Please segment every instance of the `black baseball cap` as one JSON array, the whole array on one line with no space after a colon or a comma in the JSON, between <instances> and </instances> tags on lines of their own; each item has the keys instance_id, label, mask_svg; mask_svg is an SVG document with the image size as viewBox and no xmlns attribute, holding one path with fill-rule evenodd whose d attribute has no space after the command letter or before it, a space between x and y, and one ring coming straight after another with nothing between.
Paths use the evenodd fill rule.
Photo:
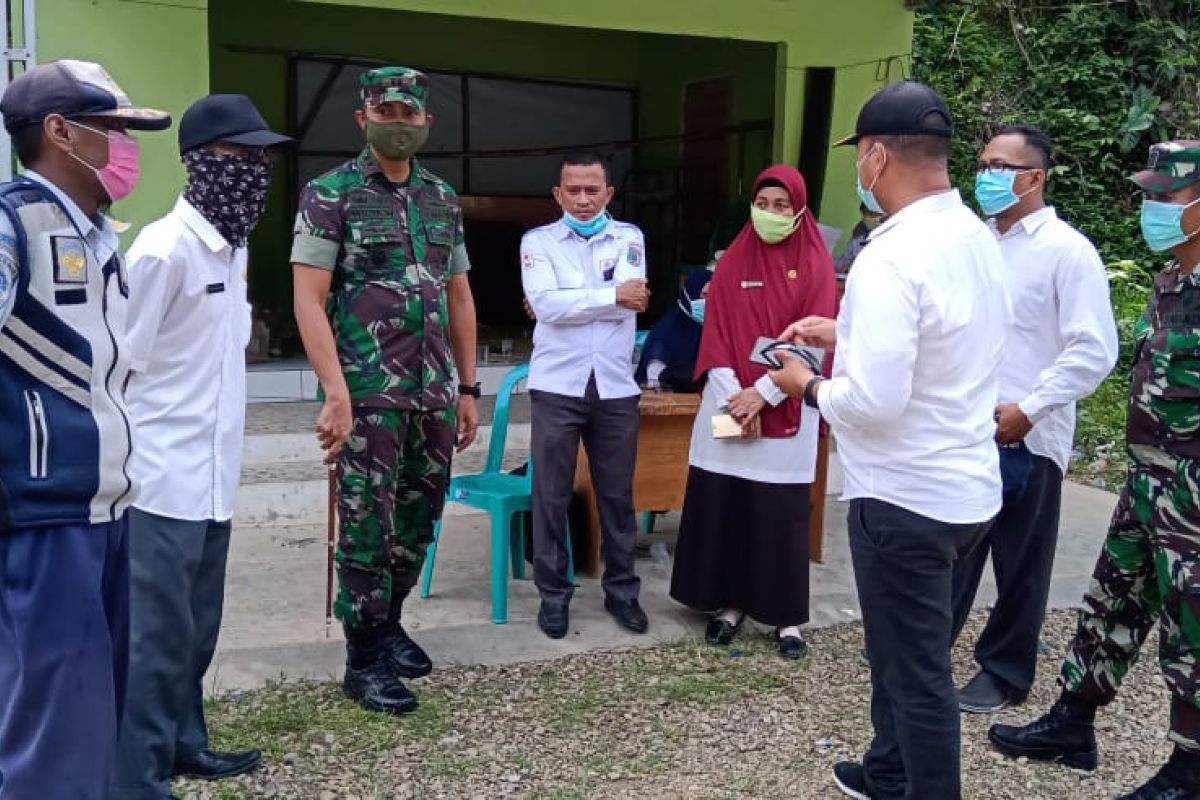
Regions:
<instances>
[{"instance_id":1,"label":"black baseball cap","mask_svg":"<svg viewBox=\"0 0 1200 800\"><path fill-rule=\"evenodd\" d=\"M291 137L272 131L248 96L237 94L218 94L207 96L193 103L184 113L180 121L178 135L181 154L200 146L214 142L221 142L254 147L270 147L291 142Z\"/></svg>"},{"instance_id":2,"label":"black baseball cap","mask_svg":"<svg viewBox=\"0 0 1200 800\"><path fill-rule=\"evenodd\" d=\"M835 146L856 144L863 136L880 135L932 135L950 137L952 132L952 124L950 112L944 100L929 86L914 80L903 80L888 85L880 90L865 103L858 116L854 134L836 142Z\"/></svg>"},{"instance_id":3,"label":"black baseball cap","mask_svg":"<svg viewBox=\"0 0 1200 800\"><path fill-rule=\"evenodd\" d=\"M149 130L162 130L170 126L172 117L165 111L133 106L127 96L102 66L96 63L73 60L59 60L35 67L14 79L0 98L0 109L6 130L10 133L41 123L49 114L59 114L68 119L83 117L105 117L123 121L130 129Z\"/></svg>"}]
</instances>

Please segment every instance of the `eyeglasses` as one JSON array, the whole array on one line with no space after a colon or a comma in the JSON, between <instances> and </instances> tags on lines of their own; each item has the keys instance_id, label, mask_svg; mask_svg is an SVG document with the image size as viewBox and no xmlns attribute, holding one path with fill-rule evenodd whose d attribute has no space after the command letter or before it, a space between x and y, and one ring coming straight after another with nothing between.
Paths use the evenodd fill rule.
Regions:
<instances>
[{"instance_id":1,"label":"eyeglasses","mask_svg":"<svg viewBox=\"0 0 1200 800\"><path fill-rule=\"evenodd\" d=\"M1037 166L1010 164L1001 160L994 160L989 162L979 162L976 166L976 174L981 173L986 171L992 173L1000 173L1010 171L1020 172L1041 169L1041 167Z\"/></svg>"}]
</instances>

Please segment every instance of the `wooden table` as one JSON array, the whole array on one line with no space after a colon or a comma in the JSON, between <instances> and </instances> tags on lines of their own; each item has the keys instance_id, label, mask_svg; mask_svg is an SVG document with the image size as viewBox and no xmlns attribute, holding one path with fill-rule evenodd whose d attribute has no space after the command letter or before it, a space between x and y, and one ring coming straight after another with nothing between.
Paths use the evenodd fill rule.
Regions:
<instances>
[{"instance_id":1,"label":"wooden table","mask_svg":"<svg viewBox=\"0 0 1200 800\"><path fill-rule=\"evenodd\" d=\"M700 404L700 396L696 394L645 392L639 401L639 429L637 445L637 460L633 479L634 507L637 512L677 510L682 508L688 474L688 458L692 429ZM601 528L586 453L581 445L578 455L574 491L585 500L589 543L584 574L597 575L600 569ZM810 547L813 560L821 561L824 520L824 502L828 439L822 437L818 455L817 474L812 489L812 504L810 522Z\"/></svg>"}]
</instances>

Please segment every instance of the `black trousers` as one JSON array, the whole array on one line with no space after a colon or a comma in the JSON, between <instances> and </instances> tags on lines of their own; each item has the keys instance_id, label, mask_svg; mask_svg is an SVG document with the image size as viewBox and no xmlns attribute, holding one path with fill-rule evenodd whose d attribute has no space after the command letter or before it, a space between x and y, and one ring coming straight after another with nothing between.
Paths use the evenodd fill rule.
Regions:
<instances>
[{"instance_id":1,"label":"black trousers","mask_svg":"<svg viewBox=\"0 0 1200 800\"><path fill-rule=\"evenodd\" d=\"M604 560L603 591L617 601L636 600L641 583L635 572L636 519L633 506L632 482L635 463L638 422L638 397L600 400L593 378L589 382L584 397L578 398L535 390L531 390L531 466L533 470L533 549L534 581L543 600L568 603L575 587L566 578L567 557L565 538L567 514L573 490L579 444L582 439L588 458L602 530L602 551Z\"/></svg>"},{"instance_id":2,"label":"black trousers","mask_svg":"<svg viewBox=\"0 0 1200 800\"><path fill-rule=\"evenodd\" d=\"M180 520L156 515L134 508L129 511L131 579L131 633L128 701L119 740L112 800L163 800L171 796L171 770L176 759L208 749L208 734L204 715L202 680L215 652L222 617L227 559L231 527L229 522Z\"/></svg>"},{"instance_id":3,"label":"black trousers","mask_svg":"<svg viewBox=\"0 0 1200 800\"><path fill-rule=\"evenodd\" d=\"M882 800L958 800L960 796L960 721L949 656L952 627L952 578L955 561L977 544L990 523L952 524L936 521L880 500L859 498L849 504L849 539L871 670L874 739L863 760L870 796Z\"/></svg>"},{"instance_id":4,"label":"black trousers","mask_svg":"<svg viewBox=\"0 0 1200 800\"><path fill-rule=\"evenodd\" d=\"M1035 454L1030 479L1019 493L1007 495L999 516L976 548L956 565L954 577L955 616L954 635L955 640L970 613L990 552L997 583L998 597L975 648L975 658L981 669L1002 680L1017 697L1028 694L1035 678L1038 642L1046 608L1058 535L1063 475L1052 460Z\"/></svg>"}]
</instances>

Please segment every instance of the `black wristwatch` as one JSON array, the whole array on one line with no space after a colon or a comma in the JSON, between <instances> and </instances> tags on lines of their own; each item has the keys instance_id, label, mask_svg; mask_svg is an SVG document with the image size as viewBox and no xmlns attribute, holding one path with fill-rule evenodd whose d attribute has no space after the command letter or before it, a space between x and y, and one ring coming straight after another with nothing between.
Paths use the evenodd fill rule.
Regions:
<instances>
[{"instance_id":1,"label":"black wristwatch","mask_svg":"<svg viewBox=\"0 0 1200 800\"><path fill-rule=\"evenodd\" d=\"M481 389L481 384L477 381L474 385L460 384L458 386L458 393L463 396L470 396L476 398L480 398L482 394Z\"/></svg>"},{"instance_id":2,"label":"black wristwatch","mask_svg":"<svg viewBox=\"0 0 1200 800\"><path fill-rule=\"evenodd\" d=\"M824 379L821 375L816 375L809 379L804 386L803 395L804 403L813 408L819 408L817 398L817 388Z\"/></svg>"}]
</instances>

